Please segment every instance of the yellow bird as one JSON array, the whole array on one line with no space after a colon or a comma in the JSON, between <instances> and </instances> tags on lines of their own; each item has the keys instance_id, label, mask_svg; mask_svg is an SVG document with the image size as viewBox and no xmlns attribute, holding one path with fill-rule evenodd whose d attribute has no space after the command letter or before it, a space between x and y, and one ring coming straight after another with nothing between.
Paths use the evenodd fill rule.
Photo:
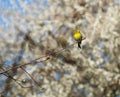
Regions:
<instances>
[{"instance_id":1,"label":"yellow bird","mask_svg":"<svg viewBox=\"0 0 120 97\"><path fill-rule=\"evenodd\" d=\"M75 30L74 33L73 38L74 36L74 38L78 43L78 47L81 48L81 43L83 39L83 37L80 31L81 30Z\"/></svg>"}]
</instances>

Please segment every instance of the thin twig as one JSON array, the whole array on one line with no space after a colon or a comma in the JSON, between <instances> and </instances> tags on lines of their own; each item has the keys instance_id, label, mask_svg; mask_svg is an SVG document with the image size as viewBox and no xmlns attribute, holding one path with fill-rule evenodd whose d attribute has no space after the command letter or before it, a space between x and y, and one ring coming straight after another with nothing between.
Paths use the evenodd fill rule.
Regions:
<instances>
[{"instance_id":1,"label":"thin twig","mask_svg":"<svg viewBox=\"0 0 120 97\"><path fill-rule=\"evenodd\" d=\"M22 83L11 76L11 75L6 72L7 73L2 74L9 78L13 80L19 85L23 88L31 88L29 87L25 87L21 84ZM6 70L5 69L1 67L2 70Z\"/></svg>"},{"instance_id":2,"label":"thin twig","mask_svg":"<svg viewBox=\"0 0 120 97\"><path fill-rule=\"evenodd\" d=\"M42 58L47 57L46 59L40 61L38 62L42 62L45 61L49 59L49 56L44 56L40 57L27 63L21 64L23 65L15 66L13 67L8 69L1 72L0 73L1 74L3 74L11 70L19 68L23 66L27 66L25 65L36 63L36 61Z\"/></svg>"},{"instance_id":3,"label":"thin twig","mask_svg":"<svg viewBox=\"0 0 120 97\"><path fill-rule=\"evenodd\" d=\"M36 59L31 61L27 63L22 64L18 66L14 66L14 67L8 69L1 72L0 73L1 74L3 74L11 70L19 68L30 64L36 63L36 61L42 59L40 58L45 58L45 57L47 58L38 62L40 62L47 61L50 57L49 56L51 55L46 55L42 56L38 58L36 58ZM78 42L76 42L70 45L66 48L60 49L62 50L55 51L55 54L58 54L65 51L66 49L72 46Z\"/></svg>"},{"instance_id":4,"label":"thin twig","mask_svg":"<svg viewBox=\"0 0 120 97\"><path fill-rule=\"evenodd\" d=\"M40 85L29 73L22 67L20 67L32 80L33 81L34 81L37 86L41 86Z\"/></svg>"}]
</instances>

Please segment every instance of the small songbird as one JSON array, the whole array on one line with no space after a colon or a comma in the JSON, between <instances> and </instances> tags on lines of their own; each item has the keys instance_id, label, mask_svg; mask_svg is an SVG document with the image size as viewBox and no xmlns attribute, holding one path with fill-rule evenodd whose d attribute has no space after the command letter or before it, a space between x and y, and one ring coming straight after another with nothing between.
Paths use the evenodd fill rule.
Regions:
<instances>
[{"instance_id":1,"label":"small songbird","mask_svg":"<svg viewBox=\"0 0 120 97\"><path fill-rule=\"evenodd\" d=\"M75 30L74 33L73 38L74 36L74 38L78 43L78 47L81 48L81 43L83 39L83 35L81 34L80 30Z\"/></svg>"}]
</instances>

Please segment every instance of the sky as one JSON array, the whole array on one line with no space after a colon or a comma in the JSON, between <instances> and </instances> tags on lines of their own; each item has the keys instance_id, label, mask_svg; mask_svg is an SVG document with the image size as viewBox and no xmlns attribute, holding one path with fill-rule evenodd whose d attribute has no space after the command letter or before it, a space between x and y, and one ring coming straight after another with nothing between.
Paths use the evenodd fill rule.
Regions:
<instances>
[{"instance_id":1,"label":"sky","mask_svg":"<svg viewBox=\"0 0 120 97\"><path fill-rule=\"evenodd\" d=\"M3 15L4 11L9 10L14 10L16 7L21 13L25 11L19 3L19 1L21 1L25 3L27 5L29 5L35 2L37 2L37 0L0 0L0 25L2 25L6 26L6 22L4 17L4 13ZM41 4L45 6L47 5L48 1L46 0L41 0L42 3ZM115 4L120 4L120 0L113 0Z\"/></svg>"},{"instance_id":2,"label":"sky","mask_svg":"<svg viewBox=\"0 0 120 97\"><path fill-rule=\"evenodd\" d=\"M15 9L13 8L16 8L22 12L23 10L23 9L20 5L18 0L13 0L13 3L12 1L11 3L12 0L0 0L0 25L4 25L5 27L6 23L4 16L5 18L4 13L4 11L11 10L11 11ZM32 3L31 2L31 0L21 0L24 2L28 4Z\"/></svg>"},{"instance_id":3,"label":"sky","mask_svg":"<svg viewBox=\"0 0 120 97\"><path fill-rule=\"evenodd\" d=\"M37 0L0 0L0 25L6 26L6 21L5 17L7 16L4 15L4 11L5 11L9 10L14 11L14 9L18 9L21 13L24 13L25 9L24 11L24 7L23 9L19 2L20 1L21 1L27 5L29 5L33 3L37 2ZM41 4L44 6L48 5L47 4L47 0L41 0ZM9 17L8 15L7 17Z\"/></svg>"}]
</instances>

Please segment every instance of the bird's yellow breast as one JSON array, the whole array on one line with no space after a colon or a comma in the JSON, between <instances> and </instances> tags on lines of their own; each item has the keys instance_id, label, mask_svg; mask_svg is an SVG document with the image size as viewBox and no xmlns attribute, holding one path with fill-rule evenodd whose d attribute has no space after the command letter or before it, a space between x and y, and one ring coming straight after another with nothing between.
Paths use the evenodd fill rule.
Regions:
<instances>
[{"instance_id":1,"label":"bird's yellow breast","mask_svg":"<svg viewBox=\"0 0 120 97\"><path fill-rule=\"evenodd\" d=\"M75 40L79 40L82 39L82 35L80 31L79 30L75 30L74 33L73 37L74 37Z\"/></svg>"}]
</instances>

